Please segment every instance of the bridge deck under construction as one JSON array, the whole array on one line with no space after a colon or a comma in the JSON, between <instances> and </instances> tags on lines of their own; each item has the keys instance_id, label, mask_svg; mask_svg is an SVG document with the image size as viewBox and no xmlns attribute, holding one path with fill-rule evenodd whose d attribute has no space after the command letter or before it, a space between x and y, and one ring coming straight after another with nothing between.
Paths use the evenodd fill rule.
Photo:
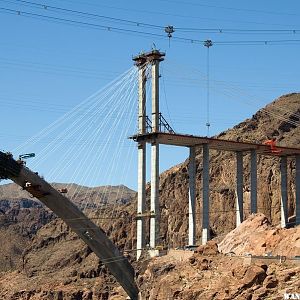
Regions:
<instances>
[{"instance_id":1,"label":"bridge deck under construction","mask_svg":"<svg viewBox=\"0 0 300 300\"><path fill-rule=\"evenodd\" d=\"M193 135L179 134L168 133L158 132L151 132L153 133L142 134L131 136L130 138L137 142L143 142L150 143L155 142L161 144L177 146L189 147L196 146L201 146L205 144L209 145L209 148L213 150L234 151L247 151L256 150L257 154L263 155L280 156L293 156L300 155L300 149L296 148L276 146L276 151L271 152L270 146L262 144L257 143L234 141L224 140L220 139L197 136Z\"/></svg>"}]
</instances>

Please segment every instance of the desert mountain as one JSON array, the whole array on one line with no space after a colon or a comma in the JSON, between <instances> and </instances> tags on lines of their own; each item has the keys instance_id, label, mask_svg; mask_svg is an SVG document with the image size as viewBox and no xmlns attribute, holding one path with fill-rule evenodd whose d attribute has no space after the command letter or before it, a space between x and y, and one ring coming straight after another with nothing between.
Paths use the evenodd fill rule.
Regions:
<instances>
[{"instance_id":1,"label":"desert mountain","mask_svg":"<svg viewBox=\"0 0 300 300\"><path fill-rule=\"evenodd\" d=\"M21 262L21 257L23 250L31 244L31 239L36 235L38 230L43 226L56 218L53 212L51 211L35 198L31 198L29 193L23 190L15 184L0 185L0 237L3 242L1 246L0 271L18 268ZM68 185L68 195L72 195L75 203L80 207L90 210L96 210L97 214L101 214L101 207L105 204L113 211L114 207L119 205L130 203L137 193L124 186L111 186L89 187L74 185ZM58 189L65 188L65 184L54 183L53 186Z\"/></svg>"},{"instance_id":2,"label":"desert mountain","mask_svg":"<svg viewBox=\"0 0 300 300\"><path fill-rule=\"evenodd\" d=\"M300 147L300 94L295 93L280 97L248 119L229 130L221 133L217 137L221 139L261 143L270 137L276 137L278 146ZM168 245L181 246L185 245L187 241L188 209L188 182L187 161L172 168L161 175L160 184L160 203L162 222L161 234L162 238ZM235 228L235 176L236 162L234 153L215 151L211 151L210 158L210 223L213 235L226 233ZM280 216L280 186L279 159L266 156L258 156L258 211L264 213L273 224L278 224ZM200 239L201 230L202 166L202 159L201 150L198 150L196 158L197 173L196 177L197 201L197 210L198 242ZM295 162L288 160L288 176L289 216L293 216L295 212L295 184L294 180L295 172ZM244 155L244 202L245 218L249 215L250 192L249 163L249 155Z\"/></svg>"},{"instance_id":3,"label":"desert mountain","mask_svg":"<svg viewBox=\"0 0 300 300\"><path fill-rule=\"evenodd\" d=\"M10 218L12 223L1 223L0 227L8 246L4 249L12 249L9 239L16 239L12 234L17 233L19 246L2 260L2 272L0 276L0 299L77 299L81 300L108 299L125 299L124 294L93 253L58 219L29 197L20 194L11 201L4 199L10 208L1 208L0 217ZM166 299L252 299L282 299L286 286L295 291L300 289L299 276L300 269L292 265L271 265L245 266L240 262L217 253L216 244L206 258L203 249L188 260L178 260L169 256L139 262L136 267L140 287L147 299L155 300ZM235 227L235 156L231 153L211 151L210 164L210 180L211 222L212 234L218 236L217 241L225 240L220 248L220 252L252 252L253 255L279 251L272 236L282 243L281 252L286 246L284 239L293 236L293 240L287 240L294 250L293 254L298 253L299 229L276 229L280 215L279 162L278 158L258 156L258 211L263 214L246 220L246 227L260 232L259 240L262 244L252 249L246 248L250 241L255 244L255 236L238 231L232 231ZM289 94L279 98L248 119L218 136L223 139L261 142L270 137L276 137L278 145L295 147L299 147L300 133L300 94ZM174 248L186 245L188 213L188 187L187 160L162 174L160 178L161 239L163 244ZM104 229L121 249L135 249L135 201L117 201L119 205L112 205L108 200L107 211L93 212ZM200 241L201 225L201 199L202 165L201 150L197 151L197 210L198 242ZM295 166L293 161L289 161L288 175L290 179L288 184L289 196L289 216L295 214L295 185L294 180ZM249 158L247 153L244 158L245 177L244 184L245 218L249 217ZM32 209L24 219L23 212L29 208L19 207L24 199L30 201ZM235 248L228 248L229 240L234 241ZM28 230L28 224L36 225L35 230ZM28 217L32 223L22 222ZM147 195L149 201L150 192L148 184ZM134 250L128 254L133 258ZM39 216L48 212L46 217ZM40 219L48 220L43 223Z\"/></svg>"}]
</instances>

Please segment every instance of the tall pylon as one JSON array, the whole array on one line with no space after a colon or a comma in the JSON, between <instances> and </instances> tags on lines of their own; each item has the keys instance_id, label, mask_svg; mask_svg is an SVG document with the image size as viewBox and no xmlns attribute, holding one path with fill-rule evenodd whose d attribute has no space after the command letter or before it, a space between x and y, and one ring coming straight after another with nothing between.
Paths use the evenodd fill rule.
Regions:
<instances>
[{"instance_id":1,"label":"tall pylon","mask_svg":"<svg viewBox=\"0 0 300 300\"><path fill-rule=\"evenodd\" d=\"M145 237L145 217L150 216L150 238L149 245L151 253L155 253L155 249L159 243L159 224L160 220L159 201L159 143L154 139L151 145L151 191L150 210L147 215L145 207L146 201L145 186L146 188L146 144L142 141L138 143L138 193L137 216L137 258L138 260L146 244ZM145 70L149 64L151 66L152 82L152 115L151 122L152 120L151 132L156 133L160 131L159 120L160 113L159 108L159 63L164 60L165 53L163 53L155 49L149 52L141 54L133 58L137 67L139 68L139 123L138 134L141 135L145 134L146 130L146 90L145 86L146 82Z\"/></svg>"}]
</instances>

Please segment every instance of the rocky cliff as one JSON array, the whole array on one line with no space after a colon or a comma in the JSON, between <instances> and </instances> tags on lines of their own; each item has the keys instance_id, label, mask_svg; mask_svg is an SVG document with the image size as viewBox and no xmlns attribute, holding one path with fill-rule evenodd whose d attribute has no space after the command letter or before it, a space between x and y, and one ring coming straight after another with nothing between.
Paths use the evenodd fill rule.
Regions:
<instances>
[{"instance_id":1,"label":"rocky cliff","mask_svg":"<svg viewBox=\"0 0 300 300\"><path fill-rule=\"evenodd\" d=\"M22 254L27 247L31 247L32 241L40 228L51 221L57 218L48 208L43 205L35 198L31 198L29 193L23 190L18 186L14 184L7 184L5 185L0 185L0 239L3 241L1 245L0 267L0 271L14 270L20 268L23 263L23 258ZM94 213L98 222L106 220L104 216L111 217L117 206L130 204L136 193L124 186L106 186L90 188L74 185L68 185L68 194L73 196L77 205L85 209L89 213ZM100 209L95 212L95 207L100 207L104 202L106 205L106 211ZM109 232L113 230L111 225L105 224L104 228ZM53 184L57 189L67 186L63 184ZM122 230L117 236L121 242L120 244L125 243L121 238ZM123 227L116 222L115 228ZM99 205L99 199L102 199Z\"/></svg>"},{"instance_id":2,"label":"rocky cliff","mask_svg":"<svg viewBox=\"0 0 300 300\"><path fill-rule=\"evenodd\" d=\"M125 295L96 257L64 224L33 199L29 199L27 195L14 195L1 201L0 214L2 240L6 241L1 248L9 254L2 256L0 279L0 299L81 299L125 299ZM211 258L199 253L186 262L168 257L141 261L136 267L140 287L147 299L155 300L166 299L263 299L267 296L271 299L282 299L284 291L299 291L299 269L293 265L245 266L239 261L215 252ZM298 147L300 136L299 122L300 108L300 94L291 94L281 97L248 119L228 131L221 133L218 137L224 139L261 142L270 137L276 137L279 145ZM260 254L280 250L282 255L289 242L293 244L290 248L297 247L299 240L299 228L281 231L270 225L279 223L280 206L278 158L258 157L259 166L258 199L259 212L264 213L268 220L261 223L255 219L241 225L246 227L253 226L260 232L259 245ZM161 174L160 182L161 235L163 243L171 247L180 247L186 244L187 233L188 187L187 161ZM235 227L235 159L232 153L212 151L210 160L211 188L211 222L212 232L220 240ZM127 249L129 257L134 262L135 234L135 202L114 199L113 203L107 200L106 210L95 211L91 203L88 211L118 245L122 249ZM250 243L256 243L256 236L241 230L243 234L239 235L237 231L226 236L223 243L223 252L258 252L245 246ZM201 150L197 150L197 209L198 241L201 233L201 197L202 167ZM294 181L295 166L293 161L289 161L289 216L293 215L295 210ZM244 158L245 174L244 200L245 204L245 217L249 216L249 158L246 154ZM278 241L283 241L281 249L270 247L277 243L265 237L275 236ZM85 199L86 192L77 198L79 206ZM227 241L235 241L235 249L229 249ZM149 185L146 193L149 201ZM287 239L289 235L293 237L293 241Z\"/></svg>"},{"instance_id":3,"label":"rocky cliff","mask_svg":"<svg viewBox=\"0 0 300 300\"><path fill-rule=\"evenodd\" d=\"M259 111L249 119L226 131L219 134L218 138L229 140L262 143L268 138L275 137L279 146L300 147L300 94L293 93L279 98ZM188 160L162 174L160 180L160 203L162 222L161 233L162 239L167 245L182 246L187 244L188 184ZM234 153L215 151L211 151L210 160L210 223L213 236L226 233L235 228L235 173L236 165ZM279 158L273 158L266 156L258 156L258 211L264 213L273 224L278 224L280 216L280 195ZM196 178L197 198L197 240L201 239L202 183L202 163L201 150L198 149L196 159L197 174ZM288 176L289 216L293 216L295 212L295 164L294 160L288 160ZM244 200L245 218L249 215L250 192L249 163L249 154L244 156Z\"/></svg>"}]
</instances>

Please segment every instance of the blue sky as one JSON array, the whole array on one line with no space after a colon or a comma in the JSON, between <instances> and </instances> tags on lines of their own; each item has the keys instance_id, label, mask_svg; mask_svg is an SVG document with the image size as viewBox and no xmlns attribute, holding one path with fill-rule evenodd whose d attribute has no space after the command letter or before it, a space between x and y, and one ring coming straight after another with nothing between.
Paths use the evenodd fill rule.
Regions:
<instances>
[{"instance_id":1,"label":"blue sky","mask_svg":"<svg viewBox=\"0 0 300 300\"><path fill-rule=\"evenodd\" d=\"M194 0L184 1L170 0L145 2L135 1L71 1L67 0L53 1L27 1L0 1L1 50L0 59L0 92L1 116L0 149L12 150L43 129L133 65L131 57L143 50L147 51L154 45L159 49L166 52L166 59L161 65L161 111L179 133L206 135L207 107L207 50L200 41L211 39L214 44L209 50L210 56L209 64L210 82L209 120L211 124L210 135L216 134L253 115L257 110L281 95L292 92L299 92L299 79L300 65L298 57L300 42L286 42L290 40L300 40L300 1L198 1ZM91 178L81 181L80 174L75 178L76 182L89 185L117 184L123 183L135 189L137 180L135 145L129 140L123 147L129 149L133 148L131 161L126 169L123 150L116 154L113 168L107 158L93 157L101 172L88 174ZM188 153L187 149L161 147L161 171L184 160ZM58 152L38 166L28 162L47 177L52 169L59 170L64 165L56 166L57 157L70 148L78 149L72 140L68 146L62 144ZM48 180L70 182L72 166L64 172L59 172ZM103 151L114 154L115 149L113 137L102 135L97 142L112 139ZM169 43L162 28L168 25L174 26L175 32ZM68 13L61 8L105 16L106 18ZM42 146L23 149L39 153ZM140 31L163 36L135 34L131 31ZM67 19L82 23L71 24L58 19ZM50 16L57 19L45 20L37 15ZM97 28L87 25L83 26L82 22L97 24ZM123 33L105 27L125 29ZM118 21L109 18L129 20L134 23ZM249 45L240 45L235 42L247 41ZM140 23L146 23L162 27L144 26ZM127 171L119 172L119 167ZM20 15L13 11L22 11ZM112 169L114 173L106 173Z\"/></svg>"}]
</instances>

